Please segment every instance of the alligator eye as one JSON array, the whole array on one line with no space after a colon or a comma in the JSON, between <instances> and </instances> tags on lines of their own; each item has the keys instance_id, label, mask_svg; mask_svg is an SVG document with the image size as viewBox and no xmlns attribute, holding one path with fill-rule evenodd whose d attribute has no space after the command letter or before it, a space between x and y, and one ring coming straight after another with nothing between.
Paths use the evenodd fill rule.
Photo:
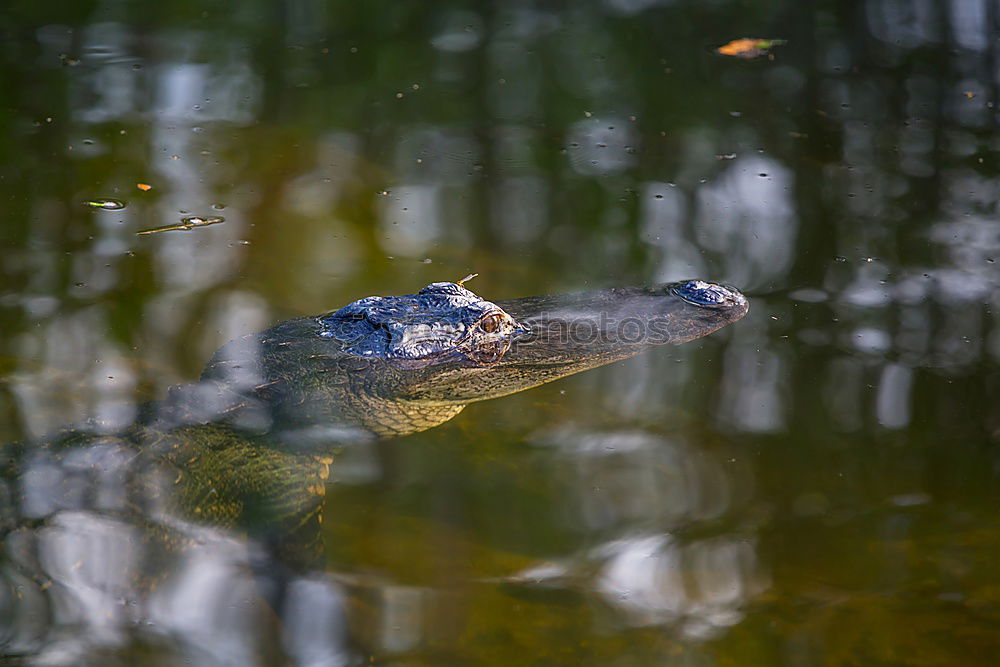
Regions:
<instances>
[{"instance_id":1,"label":"alligator eye","mask_svg":"<svg viewBox=\"0 0 1000 667\"><path fill-rule=\"evenodd\" d=\"M479 324L479 328L486 333L495 333L501 329L503 322L502 316L498 314L492 314L482 319Z\"/></svg>"}]
</instances>

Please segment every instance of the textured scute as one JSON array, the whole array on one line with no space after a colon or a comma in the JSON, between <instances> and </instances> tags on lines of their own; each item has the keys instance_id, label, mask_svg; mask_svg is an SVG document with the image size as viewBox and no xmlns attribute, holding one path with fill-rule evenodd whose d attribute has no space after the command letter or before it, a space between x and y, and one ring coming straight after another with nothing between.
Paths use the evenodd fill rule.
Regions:
<instances>
[{"instance_id":1,"label":"textured scute","mask_svg":"<svg viewBox=\"0 0 1000 667\"><path fill-rule=\"evenodd\" d=\"M409 359L426 358L458 347L483 317L492 313L503 314L502 309L456 283L440 282L429 285L415 294L387 297L370 296L353 302L331 314L320 318L323 329L320 336L345 342L345 351L358 356ZM497 336L514 333L516 324L511 321L509 331L497 332Z\"/></svg>"}]
</instances>

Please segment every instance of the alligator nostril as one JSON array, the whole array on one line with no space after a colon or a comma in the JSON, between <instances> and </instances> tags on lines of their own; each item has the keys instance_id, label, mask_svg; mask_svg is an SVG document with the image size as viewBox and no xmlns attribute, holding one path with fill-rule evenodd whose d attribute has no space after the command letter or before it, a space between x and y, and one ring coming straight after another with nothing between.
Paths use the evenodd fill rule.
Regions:
<instances>
[{"instance_id":1,"label":"alligator nostril","mask_svg":"<svg viewBox=\"0 0 1000 667\"><path fill-rule=\"evenodd\" d=\"M740 300L739 293L734 290L720 285L699 280L690 280L676 285L672 288L673 292L685 300L696 305L707 306L720 306Z\"/></svg>"}]
</instances>

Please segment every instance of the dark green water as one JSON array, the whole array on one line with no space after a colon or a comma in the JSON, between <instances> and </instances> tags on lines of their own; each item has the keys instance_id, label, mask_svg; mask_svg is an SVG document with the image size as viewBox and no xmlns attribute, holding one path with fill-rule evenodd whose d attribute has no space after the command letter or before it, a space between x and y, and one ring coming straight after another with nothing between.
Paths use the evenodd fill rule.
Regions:
<instances>
[{"instance_id":1,"label":"dark green water","mask_svg":"<svg viewBox=\"0 0 1000 667\"><path fill-rule=\"evenodd\" d=\"M0 7L0 441L38 439L84 419L109 432L131 421L139 404L196 375L219 344L284 318L327 311L365 295L410 293L428 283L480 273L470 287L490 299L697 277L730 282L751 296L750 316L713 337L467 409L451 423L415 436L351 447L334 466L324 513L325 567L293 575L276 609L248 574L254 546L234 533L206 528L205 544L177 561L162 587L136 596L127 576L144 556L127 524L97 511L58 511L32 538L50 583L40 593L17 571L19 541L3 542L0 641L3 656L44 664L679 665L994 665L1000 652L1000 350L999 9L984 0L813 2L532 2L44 3L12 0ZM769 59L729 60L711 49L745 35L788 39ZM3 481L0 508L11 514L20 489L45 487L17 477ZM226 218L208 227L136 235L193 216ZM87 206L95 197L124 201L119 211Z\"/></svg>"}]
</instances>

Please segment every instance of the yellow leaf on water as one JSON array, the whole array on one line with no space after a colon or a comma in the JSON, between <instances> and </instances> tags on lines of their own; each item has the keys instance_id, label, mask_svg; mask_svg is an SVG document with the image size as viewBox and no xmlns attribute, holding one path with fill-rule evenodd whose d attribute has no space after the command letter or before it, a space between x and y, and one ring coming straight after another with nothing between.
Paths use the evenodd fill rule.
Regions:
<instances>
[{"instance_id":1,"label":"yellow leaf on water","mask_svg":"<svg viewBox=\"0 0 1000 667\"><path fill-rule=\"evenodd\" d=\"M776 39L742 38L730 42L716 49L716 52L722 55L731 56L747 59L755 58L765 54L773 47L786 43L786 40Z\"/></svg>"}]
</instances>

